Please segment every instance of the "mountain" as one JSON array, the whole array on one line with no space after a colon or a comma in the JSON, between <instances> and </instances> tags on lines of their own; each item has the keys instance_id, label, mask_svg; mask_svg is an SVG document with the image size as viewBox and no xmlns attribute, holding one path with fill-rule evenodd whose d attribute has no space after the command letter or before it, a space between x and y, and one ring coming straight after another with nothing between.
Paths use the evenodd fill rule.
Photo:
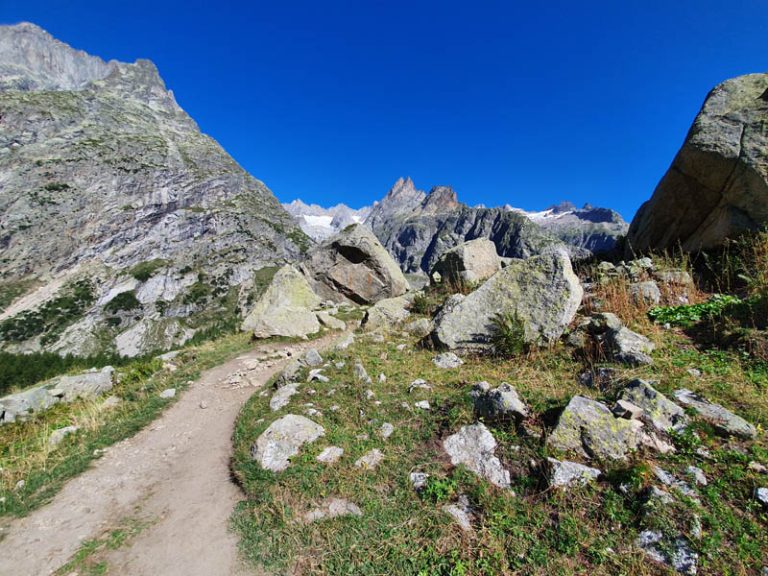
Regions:
<instances>
[{"instance_id":1,"label":"mountain","mask_svg":"<svg viewBox=\"0 0 768 576\"><path fill-rule=\"evenodd\" d=\"M768 74L750 74L725 81L713 89L707 97L672 165L659 183L649 201L643 204L633 220L628 235L628 249L639 252L662 251L679 247L687 251L714 247L739 234L764 228L768 222L768 95Z\"/></svg>"},{"instance_id":2,"label":"mountain","mask_svg":"<svg viewBox=\"0 0 768 576\"><path fill-rule=\"evenodd\" d=\"M364 207L358 210L350 208L344 204L338 204L327 209L315 204L309 205L298 199L288 203L284 203L283 208L290 214L295 217L300 227L308 236L317 241L321 241L340 231L350 225L363 222L371 211L371 207Z\"/></svg>"},{"instance_id":3,"label":"mountain","mask_svg":"<svg viewBox=\"0 0 768 576\"><path fill-rule=\"evenodd\" d=\"M199 332L234 321L246 301L256 270L274 263L297 258L310 242L264 184L248 174L182 110L150 61L108 62L69 47L31 23L0 27L0 309L0 348L17 351L50 350L85 355L107 350L130 356L178 345Z\"/></svg>"}]
</instances>

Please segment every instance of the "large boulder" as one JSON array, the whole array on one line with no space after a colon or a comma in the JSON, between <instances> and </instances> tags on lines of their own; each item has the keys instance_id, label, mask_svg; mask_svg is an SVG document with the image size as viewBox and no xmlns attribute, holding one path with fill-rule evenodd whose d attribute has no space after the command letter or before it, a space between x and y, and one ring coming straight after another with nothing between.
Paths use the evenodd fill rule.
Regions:
<instances>
[{"instance_id":1,"label":"large boulder","mask_svg":"<svg viewBox=\"0 0 768 576\"><path fill-rule=\"evenodd\" d=\"M408 283L401 270L373 233L362 225L351 225L312 250L308 259L302 265L316 292L324 298L340 302L353 302L359 304L372 304L380 300L404 295L408 288Z\"/></svg>"},{"instance_id":2,"label":"large boulder","mask_svg":"<svg viewBox=\"0 0 768 576\"><path fill-rule=\"evenodd\" d=\"M548 253L525 260L515 260L488 280L478 289L437 317L433 338L437 345L453 349L490 349L494 328L493 320L498 313L515 314L524 325L524 338L528 343L549 342L559 338L575 316L583 295L582 287L571 266L570 258L564 249L554 249Z\"/></svg>"},{"instance_id":3,"label":"large boulder","mask_svg":"<svg viewBox=\"0 0 768 576\"><path fill-rule=\"evenodd\" d=\"M497 253L495 243L485 238L479 238L461 244L443 253L430 271L430 277L435 278L438 273L442 282L474 284L487 279L501 269L501 260Z\"/></svg>"},{"instance_id":4,"label":"large boulder","mask_svg":"<svg viewBox=\"0 0 768 576\"><path fill-rule=\"evenodd\" d=\"M405 321L410 315L409 308L411 304L410 299L406 296L400 296L395 298L388 298L380 301L367 310L361 324L361 328L367 332L379 331L386 332Z\"/></svg>"},{"instance_id":5,"label":"large boulder","mask_svg":"<svg viewBox=\"0 0 768 576\"><path fill-rule=\"evenodd\" d=\"M305 417L297 415L289 414L273 422L259 437L251 448L251 457L260 464L262 468L275 472L283 471L289 466L291 457L295 456L303 445L314 442L325 434L324 428Z\"/></svg>"},{"instance_id":6,"label":"large boulder","mask_svg":"<svg viewBox=\"0 0 768 576\"><path fill-rule=\"evenodd\" d=\"M683 409L656 390L646 381L639 379L635 379L628 384L621 393L620 400L627 402L641 409L643 414L658 431L666 433L671 429L678 431L686 426L688 422L688 418Z\"/></svg>"},{"instance_id":7,"label":"large boulder","mask_svg":"<svg viewBox=\"0 0 768 576\"><path fill-rule=\"evenodd\" d=\"M242 331L251 331L256 338L266 338L275 336L302 337L319 332L320 324L312 308L320 305L321 300L313 291L306 279L297 269L287 264L276 273L270 285L244 320L242 326Z\"/></svg>"},{"instance_id":8,"label":"large boulder","mask_svg":"<svg viewBox=\"0 0 768 576\"><path fill-rule=\"evenodd\" d=\"M708 96L672 165L658 185L651 199L642 206L633 220L628 235L628 250L638 251L674 249L679 246L689 251L717 246L725 239L746 231L758 230L768 223L768 132L764 129L768 114L768 74L751 74L728 80L717 86Z\"/></svg>"}]
</instances>

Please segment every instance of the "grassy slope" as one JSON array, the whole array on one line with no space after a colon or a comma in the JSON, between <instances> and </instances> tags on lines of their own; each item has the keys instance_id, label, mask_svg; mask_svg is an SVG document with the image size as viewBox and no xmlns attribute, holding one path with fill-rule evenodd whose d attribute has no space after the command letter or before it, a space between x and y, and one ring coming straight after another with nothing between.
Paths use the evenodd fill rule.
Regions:
<instances>
[{"instance_id":1,"label":"grassy slope","mask_svg":"<svg viewBox=\"0 0 768 576\"><path fill-rule=\"evenodd\" d=\"M601 465L608 477L596 485L564 493L545 489L530 461L539 461L548 454L542 440L554 414L576 393L612 402L617 390L603 392L580 385L575 377L584 368L562 347L511 360L468 358L460 369L443 371L431 364L434 353L417 348L412 340L399 336L384 344L363 340L347 351L330 354L325 360L347 363L343 368L328 367L329 384L304 384L288 406L275 414L268 411L269 396L254 396L242 413L235 432L236 472L248 496L232 519L241 536L243 553L252 562L280 574L667 574L667 569L650 561L631 544L640 530L651 528L689 535L701 557L699 574L757 574L768 561L768 517L751 498L756 486L768 484L766 477L747 470L750 459L768 464L768 448L762 432L756 442L740 443L719 438L705 424L694 425L701 442L691 435L679 438L677 455L639 454L626 464ZM620 370L623 379L638 376L660 381L657 388L666 393L685 386L723 404L764 429L768 424L768 371L747 362L739 352L699 351L682 331L666 331L652 325L637 311L625 310L634 326L653 338L659 346L655 366ZM439 445L442 438L474 420L469 394L472 382L513 383L534 414L520 431L510 424L491 428L500 445L496 452L512 472L514 493L495 489L464 470L451 468ZM303 412L305 403L311 403L324 414L314 419L325 427L326 436L300 452L286 472L275 474L263 470L250 459L249 450L256 438L280 415ZM702 506L686 498L649 516L642 515L642 490L653 484L650 464L656 462L682 479L689 463L702 467L711 482L700 490ZM296 519L327 496L345 497L361 506L364 516L337 519L304 526ZM462 533L440 509L440 504L454 500L459 493L466 493L478 511L473 534ZM355 470L353 461L372 448L381 448L386 458L377 470ZM373 379L374 400L366 398L366 387L353 382L353 359L360 357ZM341 446L346 452L338 464L324 467L314 457L328 445ZM416 470L432 474L431 488L421 497L412 489L407 475ZM430 381L435 390L407 393L408 384L418 377ZM396 432L386 442L376 435L383 421L395 424ZM701 516L703 538L692 538L693 515ZM693 453L699 443L712 451L713 460L704 460ZM414 401L428 398L433 408L428 412L411 409ZM697 380L686 371L698 367L704 374ZM385 384L375 381L380 371L388 376ZM408 343L402 352L395 346ZM629 485L626 495L619 487Z\"/></svg>"}]
</instances>

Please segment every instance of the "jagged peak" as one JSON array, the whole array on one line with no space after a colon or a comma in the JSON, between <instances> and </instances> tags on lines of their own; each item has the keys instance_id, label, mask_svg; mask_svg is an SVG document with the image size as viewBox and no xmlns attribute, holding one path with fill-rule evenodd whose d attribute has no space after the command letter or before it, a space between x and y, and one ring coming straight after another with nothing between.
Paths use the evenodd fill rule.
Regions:
<instances>
[{"instance_id":1,"label":"jagged peak","mask_svg":"<svg viewBox=\"0 0 768 576\"><path fill-rule=\"evenodd\" d=\"M460 205L455 191L449 186L444 186L440 185L432 188L422 203L422 211L429 213L436 213L452 211Z\"/></svg>"},{"instance_id":2,"label":"jagged peak","mask_svg":"<svg viewBox=\"0 0 768 576\"><path fill-rule=\"evenodd\" d=\"M391 199L398 198L424 198L424 192L417 190L413 181L410 177L400 177L388 192L385 199L387 198Z\"/></svg>"}]
</instances>

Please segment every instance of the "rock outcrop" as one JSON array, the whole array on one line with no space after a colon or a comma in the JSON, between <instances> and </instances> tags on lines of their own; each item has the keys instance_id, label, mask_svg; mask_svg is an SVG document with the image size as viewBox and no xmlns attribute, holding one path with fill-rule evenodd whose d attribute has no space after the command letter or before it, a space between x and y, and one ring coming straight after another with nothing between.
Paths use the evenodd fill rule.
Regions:
<instances>
[{"instance_id":1,"label":"rock outcrop","mask_svg":"<svg viewBox=\"0 0 768 576\"><path fill-rule=\"evenodd\" d=\"M106 351L135 355L180 344L201 329L238 318L241 304L251 296L248 286L254 283L257 270L267 265L299 257L308 240L265 185L249 175L179 107L151 62L142 59L132 64L107 62L71 48L32 24L0 27L0 175L0 249L3 253L2 284L22 287L20 297L0 314L0 347L12 351L50 350L85 355Z\"/></svg>"},{"instance_id":2,"label":"rock outcrop","mask_svg":"<svg viewBox=\"0 0 768 576\"><path fill-rule=\"evenodd\" d=\"M570 259L563 249L555 249L544 255L533 257L526 260L515 260L488 280L479 288L436 317L436 327L432 334L433 339L437 345L453 349L470 349L489 350L495 329L493 321L497 314L517 315L518 320L523 324L524 338L529 343L549 342L559 338L576 315L583 293L579 279L572 270Z\"/></svg>"},{"instance_id":3,"label":"rock outcrop","mask_svg":"<svg viewBox=\"0 0 768 576\"><path fill-rule=\"evenodd\" d=\"M768 114L768 74L752 74L727 80L711 91L690 130L682 147L651 197L640 209L633 220L627 237L629 250L640 251L673 249L679 246L689 251L718 246L726 238L762 228L768 221L768 135L764 127Z\"/></svg>"},{"instance_id":4,"label":"rock outcrop","mask_svg":"<svg viewBox=\"0 0 768 576\"><path fill-rule=\"evenodd\" d=\"M312 443L325 434L324 428L305 417L292 414L288 414L272 423L259 437L251 448L251 457L265 469L274 472L279 472L287 469L290 463L290 458L296 455L304 444Z\"/></svg>"},{"instance_id":5,"label":"rock outcrop","mask_svg":"<svg viewBox=\"0 0 768 576\"><path fill-rule=\"evenodd\" d=\"M357 304L372 304L384 299L403 295L408 289L408 284L400 269L376 237L364 226L355 224L348 227L311 251L307 260L302 263L302 268L311 282L315 292L323 298L341 302L351 302Z\"/></svg>"},{"instance_id":6,"label":"rock outcrop","mask_svg":"<svg viewBox=\"0 0 768 576\"><path fill-rule=\"evenodd\" d=\"M434 281L446 282L454 284L462 283L471 285L484 281L501 269L501 260L497 254L495 244L488 239L478 238L461 244L443 253L430 271L430 278Z\"/></svg>"}]
</instances>

